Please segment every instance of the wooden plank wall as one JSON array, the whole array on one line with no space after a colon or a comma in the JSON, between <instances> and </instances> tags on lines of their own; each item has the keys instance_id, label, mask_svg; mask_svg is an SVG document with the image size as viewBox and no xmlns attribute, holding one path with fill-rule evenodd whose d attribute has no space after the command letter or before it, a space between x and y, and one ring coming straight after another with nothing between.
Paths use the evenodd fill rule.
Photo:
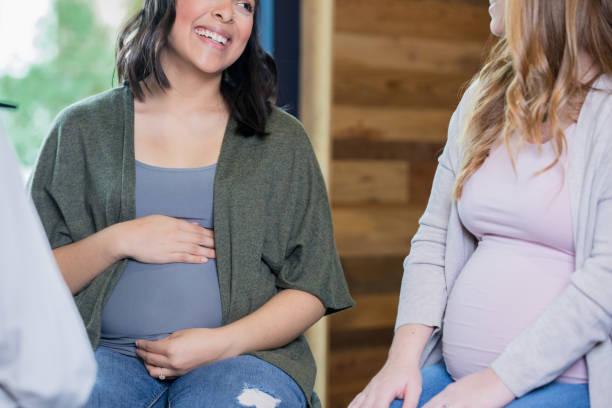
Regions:
<instances>
[{"instance_id":1,"label":"wooden plank wall","mask_svg":"<svg viewBox=\"0 0 612 408\"><path fill-rule=\"evenodd\" d=\"M392 338L402 272L402 262L409 249L409 243L426 204L438 156L443 146L449 119L458 101L461 89L476 72L482 61L489 34L488 0L335 0L333 46L333 98L331 124L332 140L331 195L337 243L346 275L357 307L330 318L330 337L328 406L332 408L346 407L351 398L362 389L383 364Z\"/></svg>"}]
</instances>

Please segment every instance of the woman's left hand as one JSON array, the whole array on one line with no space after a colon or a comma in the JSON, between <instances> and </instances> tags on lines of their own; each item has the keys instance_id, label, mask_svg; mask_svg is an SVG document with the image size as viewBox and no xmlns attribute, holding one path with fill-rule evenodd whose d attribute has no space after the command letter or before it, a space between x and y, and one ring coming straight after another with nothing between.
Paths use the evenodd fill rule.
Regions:
<instances>
[{"instance_id":1,"label":"woman's left hand","mask_svg":"<svg viewBox=\"0 0 612 408\"><path fill-rule=\"evenodd\" d=\"M509 390L497 375L491 368L483 370L467 376L449 385L441 392L424 405L423 408L441 408L445 407L450 408L495 408L502 407L512 402L515 398L514 394Z\"/></svg>"},{"instance_id":2,"label":"woman's left hand","mask_svg":"<svg viewBox=\"0 0 612 408\"><path fill-rule=\"evenodd\" d=\"M137 340L137 354L143 359L150 376L157 378L161 376L169 379L179 377L200 366L254 351L274 349L290 343L325 314L325 306L316 296L300 290L283 289L254 312L230 324L216 328L197 328L178 331L163 339L156 341Z\"/></svg>"},{"instance_id":3,"label":"woman's left hand","mask_svg":"<svg viewBox=\"0 0 612 408\"><path fill-rule=\"evenodd\" d=\"M199 328L178 331L163 339L155 341L138 340L136 343L138 355L144 360L145 366L152 377L158 378L162 376L168 379L179 377L200 366L232 357L232 346L227 336L223 334L223 327L211 329Z\"/></svg>"}]
</instances>

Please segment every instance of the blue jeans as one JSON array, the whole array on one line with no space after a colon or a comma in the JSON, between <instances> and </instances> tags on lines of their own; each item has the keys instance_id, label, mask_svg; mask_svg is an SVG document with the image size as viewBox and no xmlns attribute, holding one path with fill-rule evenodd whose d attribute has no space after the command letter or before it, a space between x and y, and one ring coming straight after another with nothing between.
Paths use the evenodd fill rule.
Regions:
<instances>
[{"instance_id":1,"label":"blue jeans","mask_svg":"<svg viewBox=\"0 0 612 408\"><path fill-rule=\"evenodd\" d=\"M589 408L588 384L571 384L554 382L537 389L529 393L507 405L506 408ZM436 395L442 391L445 387L453 382L443 363L438 364L426 367L421 371L423 380L423 388L418 407L421 407ZM401 408L402 400L396 400L391 404L390 408Z\"/></svg>"},{"instance_id":2,"label":"blue jeans","mask_svg":"<svg viewBox=\"0 0 612 408\"><path fill-rule=\"evenodd\" d=\"M141 360L99 347L94 354L98 365L98 373L93 390L85 408L132 408L136 407L149 408L172 408L265 407L284 408L307 407L305 396L294 380L283 371L270 363L249 355L240 356L200 367L174 380L161 381L150 376Z\"/></svg>"}]
</instances>

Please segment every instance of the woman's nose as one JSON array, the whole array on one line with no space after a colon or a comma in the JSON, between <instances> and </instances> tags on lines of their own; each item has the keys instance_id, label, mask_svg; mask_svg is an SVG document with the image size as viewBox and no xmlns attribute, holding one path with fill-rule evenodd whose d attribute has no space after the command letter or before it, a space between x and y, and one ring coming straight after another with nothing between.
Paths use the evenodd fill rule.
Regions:
<instances>
[{"instance_id":1,"label":"woman's nose","mask_svg":"<svg viewBox=\"0 0 612 408\"><path fill-rule=\"evenodd\" d=\"M214 16L219 20L225 23L233 22L233 0L219 0L213 10Z\"/></svg>"}]
</instances>

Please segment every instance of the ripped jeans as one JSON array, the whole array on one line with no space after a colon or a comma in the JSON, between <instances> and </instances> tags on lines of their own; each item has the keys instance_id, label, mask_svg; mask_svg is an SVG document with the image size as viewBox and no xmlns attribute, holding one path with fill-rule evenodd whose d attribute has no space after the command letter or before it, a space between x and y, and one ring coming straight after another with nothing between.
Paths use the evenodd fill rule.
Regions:
<instances>
[{"instance_id":1,"label":"ripped jeans","mask_svg":"<svg viewBox=\"0 0 612 408\"><path fill-rule=\"evenodd\" d=\"M294 380L283 371L270 363L249 355L244 355L200 367L174 380L168 381L161 381L150 376L140 359L127 356L100 347L94 354L98 365L98 372L95 385L85 408L131 408L135 407L158 408L233 408L286 408L307 407L305 396Z\"/></svg>"}]
</instances>

